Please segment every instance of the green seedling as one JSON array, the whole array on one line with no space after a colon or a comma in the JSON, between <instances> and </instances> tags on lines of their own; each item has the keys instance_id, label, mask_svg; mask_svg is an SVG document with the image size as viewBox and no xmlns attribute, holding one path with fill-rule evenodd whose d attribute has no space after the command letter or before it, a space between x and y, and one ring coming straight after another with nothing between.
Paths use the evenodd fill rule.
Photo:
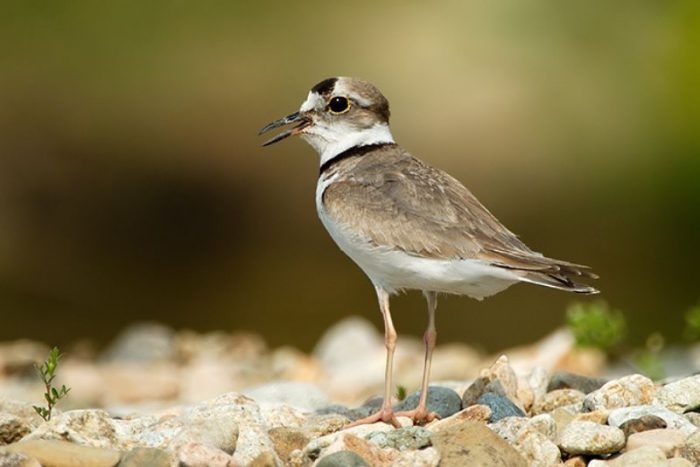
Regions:
<instances>
[{"instance_id":1,"label":"green seedling","mask_svg":"<svg viewBox=\"0 0 700 467\"><path fill-rule=\"evenodd\" d=\"M603 301L588 303L575 303L568 308L566 314L566 322L575 337L576 345L580 347L593 347L608 352L623 340L627 331L627 327L624 317L620 311L612 309Z\"/></svg>"},{"instance_id":2,"label":"green seedling","mask_svg":"<svg viewBox=\"0 0 700 467\"><path fill-rule=\"evenodd\" d=\"M403 401L407 396L407 391L406 387L401 385L397 385L396 390L396 397L398 401Z\"/></svg>"},{"instance_id":3,"label":"green seedling","mask_svg":"<svg viewBox=\"0 0 700 467\"><path fill-rule=\"evenodd\" d=\"M44 397L47 403L47 407L37 406L33 406L34 410L47 422L51 419L52 412L54 407L60 399L64 398L69 393L70 388L63 385L59 388L53 387L53 382L56 376L56 372L61 355L58 347L54 347L50 352L45 362L41 365L35 364L35 367L41 379L45 386L46 391Z\"/></svg>"},{"instance_id":4,"label":"green seedling","mask_svg":"<svg viewBox=\"0 0 700 467\"><path fill-rule=\"evenodd\" d=\"M687 339L691 341L695 341L700 340L700 303L687 311L685 315L685 321L686 325L685 328L684 335Z\"/></svg>"},{"instance_id":5,"label":"green seedling","mask_svg":"<svg viewBox=\"0 0 700 467\"><path fill-rule=\"evenodd\" d=\"M636 364L643 374L654 380L659 380L665 377L665 371L661 354L665 346L665 338L659 333L653 333L647 338L644 349L636 356Z\"/></svg>"}]
</instances>

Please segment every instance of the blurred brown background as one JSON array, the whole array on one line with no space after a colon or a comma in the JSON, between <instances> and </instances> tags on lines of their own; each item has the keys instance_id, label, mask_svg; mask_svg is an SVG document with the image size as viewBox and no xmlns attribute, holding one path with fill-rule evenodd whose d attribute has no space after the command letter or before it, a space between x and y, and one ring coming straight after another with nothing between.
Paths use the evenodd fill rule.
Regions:
<instances>
[{"instance_id":1,"label":"blurred brown background","mask_svg":"<svg viewBox=\"0 0 700 467\"><path fill-rule=\"evenodd\" d=\"M635 341L655 330L679 339L684 311L700 299L700 13L696 2L447 2L440 5L424 2L155 2L5 2L0 19L0 339L31 337L62 345L82 336L104 342L131 321L147 319L200 330L247 329L262 333L269 342L309 348L329 325L349 313L380 320L369 280L335 247L316 217L313 199L318 163L316 154L300 140L262 149L256 132L263 124L296 110L313 84L332 75L353 75L375 82L392 102L394 137L409 150L461 179L501 220L534 248L551 256L592 265L602 278L596 283L611 306L625 311ZM561 323L565 306L578 297L541 288L519 286L484 302L452 298L442 299L437 320L441 341L467 341L491 350L537 339ZM421 334L426 316L421 296L413 294L393 300L399 332Z\"/></svg>"}]
</instances>

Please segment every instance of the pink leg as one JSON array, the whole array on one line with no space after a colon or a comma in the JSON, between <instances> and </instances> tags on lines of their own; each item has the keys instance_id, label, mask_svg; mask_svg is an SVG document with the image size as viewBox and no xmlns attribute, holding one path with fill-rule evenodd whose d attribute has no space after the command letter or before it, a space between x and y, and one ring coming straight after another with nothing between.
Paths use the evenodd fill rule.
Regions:
<instances>
[{"instance_id":1,"label":"pink leg","mask_svg":"<svg viewBox=\"0 0 700 467\"><path fill-rule=\"evenodd\" d=\"M346 426L347 427L373 423L380 421L391 424L398 429L401 426L395 416L392 407L392 390L393 358L396 345L397 335L392 320L389 307L389 294L381 287L375 286L381 311L384 319L386 355L385 380L383 404L379 411L367 417L353 422Z\"/></svg>"},{"instance_id":2,"label":"pink leg","mask_svg":"<svg viewBox=\"0 0 700 467\"><path fill-rule=\"evenodd\" d=\"M424 334L425 351L424 368L419 402L417 406L414 410L398 413L397 416L406 416L413 419L417 423L426 423L440 417L436 413L427 411L427 402L428 388L431 366L432 355L436 342L435 312L437 305L437 294L434 292L424 292L428 306L429 321L428 326Z\"/></svg>"}]
</instances>

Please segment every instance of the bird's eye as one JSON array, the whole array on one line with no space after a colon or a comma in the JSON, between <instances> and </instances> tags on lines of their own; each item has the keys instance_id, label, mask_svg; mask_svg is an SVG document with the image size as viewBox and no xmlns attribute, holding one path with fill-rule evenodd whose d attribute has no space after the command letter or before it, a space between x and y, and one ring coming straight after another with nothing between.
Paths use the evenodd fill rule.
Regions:
<instances>
[{"instance_id":1,"label":"bird's eye","mask_svg":"<svg viewBox=\"0 0 700 467\"><path fill-rule=\"evenodd\" d=\"M328 104L328 108L332 113L337 114L341 114L347 112L350 108L350 103L347 97L338 96L331 99Z\"/></svg>"}]
</instances>

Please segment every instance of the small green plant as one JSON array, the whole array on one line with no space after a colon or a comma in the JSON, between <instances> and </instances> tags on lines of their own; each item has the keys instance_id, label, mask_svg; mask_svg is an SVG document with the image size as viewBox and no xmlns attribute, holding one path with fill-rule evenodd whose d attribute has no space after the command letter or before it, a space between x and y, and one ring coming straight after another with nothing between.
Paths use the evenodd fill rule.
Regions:
<instances>
[{"instance_id":1,"label":"small green plant","mask_svg":"<svg viewBox=\"0 0 700 467\"><path fill-rule=\"evenodd\" d=\"M407 391L406 387L401 385L397 385L396 390L396 397L398 401L403 401L407 396Z\"/></svg>"},{"instance_id":2,"label":"small green plant","mask_svg":"<svg viewBox=\"0 0 700 467\"><path fill-rule=\"evenodd\" d=\"M700 340L700 303L687 311L685 315L685 322L686 324L684 334L687 339L691 341Z\"/></svg>"},{"instance_id":3,"label":"small green plant","mask_svg":"<svg viewBox=\"0 0 700 467\"><path fill-rule=\"evenodd\" d=\"M35 367L41 379L45 386L46 390L44 397L47 403L47 407L33 406L34 410L46 421L51 419L52 412L54 407L58 401L69 394L70 388L63 385L58 389L52 385L56 376L56 372L61 355L58 347L54 347L50 352L45 362L41 365L35 364Z\"/></svg>"},{"instance_id":4,"label":"small green plant","mask_svg":"<svg viewBox=\"0 0 700 467\"><path fill-rule=\"evenodd\" d=\"M665 377L666 374L661 356L661 353L665 346L665 338L659 333L653 333L646 340L644 349L636 356L635 361L641 372L653 380L659 380Z\"/></svg>"},{"instance_id":5,"label":"small green plant","mask_svg":"<svg viewBox=\"0 0 700 467\"><path fill-rule=\"evenodd\" d=\"M608 352L625 337L627 330L625 319L620 311L611 309L606 302L598 301L590 303L575 303L568 307L566 314L566 324L573 333L577 345L581 347L594 347Z\"/></svg>"}]
</instances>

